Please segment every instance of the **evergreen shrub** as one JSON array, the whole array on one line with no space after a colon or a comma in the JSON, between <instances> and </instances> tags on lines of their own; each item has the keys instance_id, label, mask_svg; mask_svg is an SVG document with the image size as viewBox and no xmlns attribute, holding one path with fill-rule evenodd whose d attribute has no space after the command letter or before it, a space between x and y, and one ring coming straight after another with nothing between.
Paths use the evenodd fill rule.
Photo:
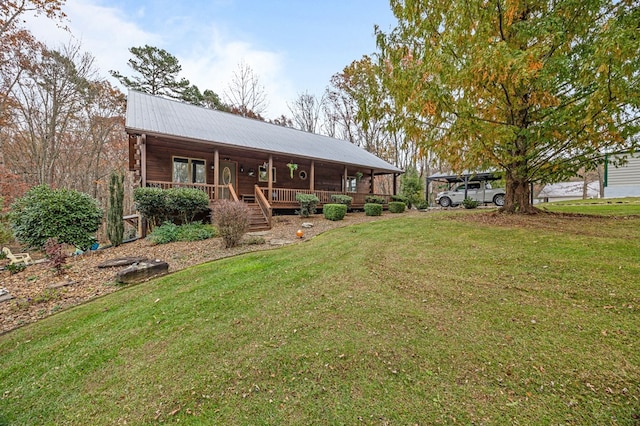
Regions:
<instances>
[{"instance_id":1,"label":"evergreen shrub","mask_svg":"<svg viewBox=\"0 0 640 426\"><path fill-rule=\"evenodd\" d=\"M366 216L381 216L383 208L382 204L376 203L367 203L364 205L364 209Z\"/></svg>"},{"instance_id":2,"label":"evergreen shrub","mask_svg":"<svg viewBox=\"0 0 640 426\"><path fill-rule=\"evenodd\" d=\"M308 217L311 215L316 213L316 207L320 200L318 198L315 194L298 193L296 195L296 199L300 204L300 210L295 212L302 217Z\"/></svg>"},{"instance_id":3,"label":"evergreen shrub","mask_svg":"<svg viewBox=\"0 0 640 426\"><path fill-rule=\"evenodd\" d=\"M406 204L404 202L396 201L391 201L388 206L389 212L394 213L400 213L404 212L406 208Z\"/></svg>"},{"instance_id":4,"label":"evergreen shrub","mask_svg":"<svg viewBox=\"0 0 640 426\"><path fill-rule=\"evenodd\" d=\"M347 204L325 204L323 207L323 212L324 218L333 221L337 221L342 220L345 216L347 212Z\"/></svg>"}]
</instances>

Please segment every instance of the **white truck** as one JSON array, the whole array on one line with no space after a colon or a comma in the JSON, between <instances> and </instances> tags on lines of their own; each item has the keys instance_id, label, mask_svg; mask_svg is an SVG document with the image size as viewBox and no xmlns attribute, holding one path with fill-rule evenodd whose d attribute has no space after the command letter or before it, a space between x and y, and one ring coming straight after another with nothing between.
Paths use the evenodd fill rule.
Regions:
<instances>
[{"instance_id":1,"label":"white truck","mask_svg":"<svg viewBox=\"0 0 640 426\"><path fill-rule=\"evenodd\" d=\"M462 204L465 198L465 185L466 187L467 197L477 201L481 204L493 203L497 206L503 206L504 202L505 192L504 188L492 188L491 183L487 181L470 181L466 183L460 183L450 190L438 193L435 201L442 207L456 206Z\"/></svg>"}]
</instances>

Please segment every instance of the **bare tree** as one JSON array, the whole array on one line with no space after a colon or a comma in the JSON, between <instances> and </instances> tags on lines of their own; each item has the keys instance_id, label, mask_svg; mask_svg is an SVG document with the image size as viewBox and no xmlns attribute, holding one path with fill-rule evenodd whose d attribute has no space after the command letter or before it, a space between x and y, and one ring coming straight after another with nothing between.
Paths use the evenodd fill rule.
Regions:
<instances>
[{"instance_id":1,"label":"bare tree","mask_svg":"<svg viewBox=\"0 0 640 426\"><path fill-rule=\"evenodd\" d=\"M253 71L251 67L242 60L238 65L238 69L234 72L232 80L224 94L227 103L233 112L243 116L258 117L266 110L268 104L264 87L260 83L258 77Z\"/></svg>"},{"instance_id":2,"label":"bare tree","mask_svg":"<svg viewBox=\"0 0 640 426\"><path fill-rule=\"evenodd\" d=\"M295 101L291 104L287 103L288 108L292 114L292 118L295 128L312 133L316 133L319 129L321 115L326 99L324 95L319 99L314 95L304 92L306 93L299 94Z\"/></svg>"},{"instance_id":3,"label":"bare tree","mask_svg":"<svg viewBox=\"0 0 640 426\"><path fill-rule=\"evenodd\" d=\"M11 126L4 129L6 165L11 171L20 175L30 185L41 184L76 189L97 196L100 180L113 168L121 168L126 157L123 133L124 95L105 81L96 79L92 56L81 52L79 46L70 44L58 50L43 49L36 68L26 73L13 91L17 103L12 110L13 116Z\"/></svg>"}]
</instances>

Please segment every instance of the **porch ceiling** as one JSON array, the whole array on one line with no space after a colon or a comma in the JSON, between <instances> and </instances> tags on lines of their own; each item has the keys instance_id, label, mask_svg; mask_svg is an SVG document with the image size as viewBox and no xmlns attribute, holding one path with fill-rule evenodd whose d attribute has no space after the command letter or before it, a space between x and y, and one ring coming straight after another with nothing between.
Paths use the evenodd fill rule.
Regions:
<instances>
[{"instance_id":1,"label":"porch ceiling","mask_svg":"<svg viewBox=\"0 0 640 426\"><path fill-rule=\"evenodd\" d=\"M284 127L235 115L188 104L134 91L129 91L127 102L126 129L129 134L145 134L225 146L245 151L251 150L290 158L295 161L301 158L311 159L341 164L347 164L367 169L372 169L377 174L403 173L402 170L355 145L346 141Z\"/></svg>"}]
</instances>

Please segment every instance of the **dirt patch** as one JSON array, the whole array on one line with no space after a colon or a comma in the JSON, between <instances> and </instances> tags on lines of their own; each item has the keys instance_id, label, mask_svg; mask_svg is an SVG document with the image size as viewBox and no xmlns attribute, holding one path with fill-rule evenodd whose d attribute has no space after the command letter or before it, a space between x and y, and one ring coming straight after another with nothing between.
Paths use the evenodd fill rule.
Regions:
<instances>
[{"instance_id":1,"label":"dirt patch","mask_svg":"<svg viewBox=\"0 0 640 426\"><path fill-rule=\"evenodd\" d=\"M400 215L386 213L380 217L369 217L362 213L349 213L344 220L335 222L324 219L320 213L309 218L301 218L297 216L274 216L272 229L259 234L265 239L265 244L242 244L237 248L225 249L220 238L188 243L182 242L160 245L153 245L145 239L135 241L116 247L101 249L85 254L68 258L62 275L58 275L43 258L41 263L28 266L24 271L11 275L6 271L0 271L0 287L7 290L12 299L0 303L0 333L8 331L25 324L33 322L57 312L118 290L124 287L115 283L115 275L123 267L101 268L97 267L110 259L130 257L140 257L163 260L169 264L169 272L175 272L191 266L209 261L253 251L273 249L283 245L300 243L328 230L357 223L396 218ZM298 238L295 232L301 228L304 232L303 238ZM308 228L301 227L304 222L312 223L314 227ZM404 213L408 215L425 214L416 211ZM34 254L34 258L42 257Z\"/></svg>"}]
</instances>

